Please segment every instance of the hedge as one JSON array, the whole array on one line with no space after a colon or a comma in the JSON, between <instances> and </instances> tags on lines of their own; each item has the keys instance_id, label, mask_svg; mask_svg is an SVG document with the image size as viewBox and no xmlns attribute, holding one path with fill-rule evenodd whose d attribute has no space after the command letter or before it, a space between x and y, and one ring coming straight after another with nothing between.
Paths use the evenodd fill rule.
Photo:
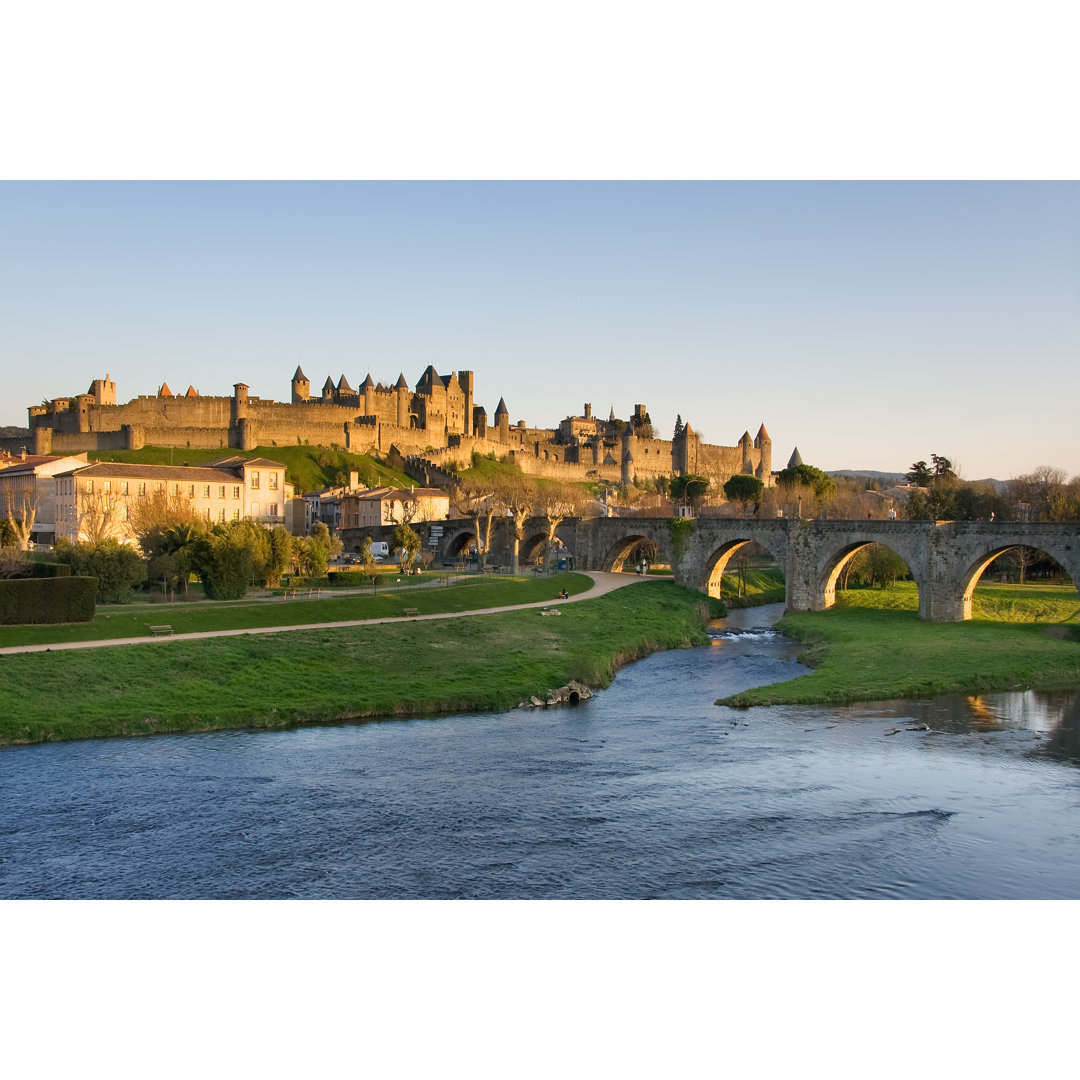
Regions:
<instances>
[{"instance_id":1,"label":"hedge","mask_svg":"<svg viewBox=\"0 0 1080 1080\"><path fill-rule=\"evenodd\" d=\"M95 577L53 577L0 580L0 624L11 625L87 622L94 618L98 581Z\"/></svg>"}]
</instances>

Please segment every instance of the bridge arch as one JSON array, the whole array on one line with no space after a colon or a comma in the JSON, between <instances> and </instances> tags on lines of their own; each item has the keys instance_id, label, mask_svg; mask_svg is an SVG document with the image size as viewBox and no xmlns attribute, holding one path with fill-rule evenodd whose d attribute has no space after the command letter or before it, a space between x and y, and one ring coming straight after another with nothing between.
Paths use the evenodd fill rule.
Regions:
<instances>
[{"instance_id":1,"label":"bridge arch","mask_svg":"<svg viewBox=\"0 0 1080 1080\"><path fill-rule=\"evenodd\" d=\"M917 588L920 615L924 613L927 584L922 560L918 558L918 554L902 542L896 543L896 536L870 535L863 538L853 539L828 553L821 568L817 585L822 611L835 605L837 585L842 575L859 553L875 544L891 552L903 561Z\"/></svg>"},{"instance_id":2,"label":"bridge arch","mask_svg":"<svg viewBox=\"0 0 1080 1080\"><path fill-rule=\"evenodd\" d=\"M1043 553L1057 562L1070 577L1074 587L1080 589L1077 576L1077 557L1072 544L1058 545L1051 540L1048 544L1045 537L1031 537L994 547L989 546L978 554L961 572L957 586L958 597L956 618L966 620L972 619L972 603L974 590L988 567L1000 556L1019 547L1024 547ZM1059 548L1059 553L1055 552L1054 548Z\"/></svg>"},{"instance_id":3,"label":"bridge arch","mask_svg":"<svg viewBox=\"0 0 1080 1080\"><path fill-rule=\"evenodd\" d=\"M625 562L637 548L647 544L651 545L661 557L661 561L671 561L665 546L659 543L654 530L634 530L630 518L627 532L609 545L600 560L600 569L609 572L620 572Z\"/></svg>"},{"instance_id":4,"label":"bridge arch","mask_svg":"<svg viewBox=\"0 0 1080 1080\"><path fill-rule=\"evenodd\" d=\"M712 597L721 598L722 579L730 560L741 550L751 543L755 543L767 552L785 574L786 579L787 551L786 535L782 545L775 549L772 536L749 536L737 531L732 538L726 539L705 559L705 579L703 591Z\"/></svg>"}]
</instances>

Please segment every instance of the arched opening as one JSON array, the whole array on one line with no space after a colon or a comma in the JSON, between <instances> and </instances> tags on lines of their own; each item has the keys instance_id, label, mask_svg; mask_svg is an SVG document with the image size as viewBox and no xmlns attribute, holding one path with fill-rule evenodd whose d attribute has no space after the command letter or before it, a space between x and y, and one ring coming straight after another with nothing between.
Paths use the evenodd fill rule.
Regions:
<instances>
[{"instance_id":1,"label":"arched opening","mask_svg":"<svg viewBox=\"0 0 1080 1080\"><path fill-rule=\"evenodd\" d=\"M842 603L855 607L886 607L892 610L919 611L923 589L906 560L889 546L875 542L861 541L847 546L836 554L823 575L823 608L828 609L836 603L839 597Z\"/></svg>"},{"instance_id":2,"label":"arched opening","mask_svg":"<svg viewBox=\"0 0 1080 1080\"><path fill-rule=\"evenodd\" d=\"M603 569L612 572L640 573L643 563L647 569L659 563L666 564L667 556L650 537L638 534L621 538L608 551L603 560Z\"/></svg>"},{"instance_id":3,"label":"arched opening","mask_svg":"<svg viewBox=\"0 0 1080 1080\"><path fill-rule=\"evenodd\" d=\"M471 531L461 531L446 541L444 552L444 563L454 563L456 569L463 570L467 567L469 560L477 560L477 549L475 533Z\"/></svg>"},{"instance_id":4,"label":"arched opening","mask_svg":"<svg viewBox=\"0 0 1080 1080\"><path fill-rule=\"evenodd\" d=\"M1027 545L1016 544L987 553L972 565L965 576L962 598L963 617L999 621L1060 623L1076 619L1080 601L1075 581L1064 566L1047 551Z\"/></svg>"},{"instance_id":5,"label":"arched opening","mask_svg":"<svg viewBox=\"0 0 1080 1080\"><path fill-rule=\"evenodd\" d=\"M766 548L754 541L740 538L726 542L712 557L706 588L708 595L722 600L731 607L743 607L785 601L786 583L783 568Z\"/></svg>"}]
</instances>

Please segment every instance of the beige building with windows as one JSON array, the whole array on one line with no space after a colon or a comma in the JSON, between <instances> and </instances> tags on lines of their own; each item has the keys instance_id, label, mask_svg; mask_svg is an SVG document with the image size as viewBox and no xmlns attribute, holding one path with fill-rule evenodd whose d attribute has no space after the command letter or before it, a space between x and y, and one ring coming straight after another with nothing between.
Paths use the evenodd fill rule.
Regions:
<instances>
[{"instance_id":1,"label":"beige building with windows","mask_svg":"<svg viewBox=\"0 0 1080 1080\"><path fill-rule=\"evenodd\" d=\"M86 453L66 456L42 455L29 455L24 451L19 455L0 454L0 515L8 519L20 534L20 541L49 546L55 538L56 509L55 504L56 476L88 463Z\"/></svg>"},{"instance_id":2,"label":"beige building with windows","mask_svg":"<svg viewBox=\"0 0 1080 1080\"><path fill-rule=\"evenodd\" d=\"M436 488L415 488L407 490L388 487L381 487L345 494L341 496L340 528L363 528L444 520L449 516L450 502L447 492Z\"/></svg>"},{"instance_id":3,"label":"beige building with windows","mask_svg":"<svg viewBox=\"0 0 1080 1080\"><path fill-rule=\"evenodd\" d=\"M111 537L130 544L136 540L131 518L139 500L157 497L188 505L210 525L247 519L264 526L287 525L286 508L293 500L293 485L285 481L285 465L268 459L232 457L204 466L172 466L98 462L56 477L56 534L71 540L97 540Z\"/></svg>"}]
</instances>

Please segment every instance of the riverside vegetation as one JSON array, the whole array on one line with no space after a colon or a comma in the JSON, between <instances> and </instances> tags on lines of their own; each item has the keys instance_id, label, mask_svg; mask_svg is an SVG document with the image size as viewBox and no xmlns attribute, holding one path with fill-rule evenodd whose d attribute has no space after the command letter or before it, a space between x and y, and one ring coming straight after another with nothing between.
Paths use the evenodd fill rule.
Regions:
<instances>
[{"instance_id":1,"label":"riverside vegetation","mask_svg":"<svg viewBox=\"0 0 1080 1080\"><path fill-rule=\"evenodd\" d=\"M1080 598L1074 587L980 584L973 596L973 620L961 623L927 623L918 618L918 594L913 582L900 582L886 589L863 589L838 592L836 605L828 611L787 615L776 624L777 629L806 646L800 659L815 669L809 674L784 683L745 691L716 703L737 706L781 704L839 704L895 698L924 698L950 693L978 693L1023 689L1053 689L1080 686L1080 634L1076 625Z\"/></svg>"},{"instance_id":2,"label":"riverside vegetation","mask_svg":"<svg viewBox=\"0 0 1080 1080\"><path fill-rule=\"evenodd\" d=\"M695 592L660 581L637 584L589 601L562 606L559 619L541 618L538 609L462 617L449 621L399 622L100 649L6 655L0 658L0 690L6 707L0 720L0 744L241 728L280 728L302 724L510 708L525 698L576 680L592 687L605 687L621 665L655 651L707 643L705 624L721 608ZM406 597L363 597L364 614L359 614L360 597L306 602L299 604L249 604L232 608L234 621L249 619L248 626L267 626L272 612L288 611L293 620L364 618L396 613L375 605L407 603L423 612L451 610L451 597L465 597L469 607L523 602L554 597L562 586L575 593L590 585L581 575L567 574L541 581L490 582L462 589L419 590ZM174 607L168 613L176 631L193 629L201 615L185 611L186 625ZM214 606L214 628L221 628L222 607Z\"/></svg>"}]
</instances>

